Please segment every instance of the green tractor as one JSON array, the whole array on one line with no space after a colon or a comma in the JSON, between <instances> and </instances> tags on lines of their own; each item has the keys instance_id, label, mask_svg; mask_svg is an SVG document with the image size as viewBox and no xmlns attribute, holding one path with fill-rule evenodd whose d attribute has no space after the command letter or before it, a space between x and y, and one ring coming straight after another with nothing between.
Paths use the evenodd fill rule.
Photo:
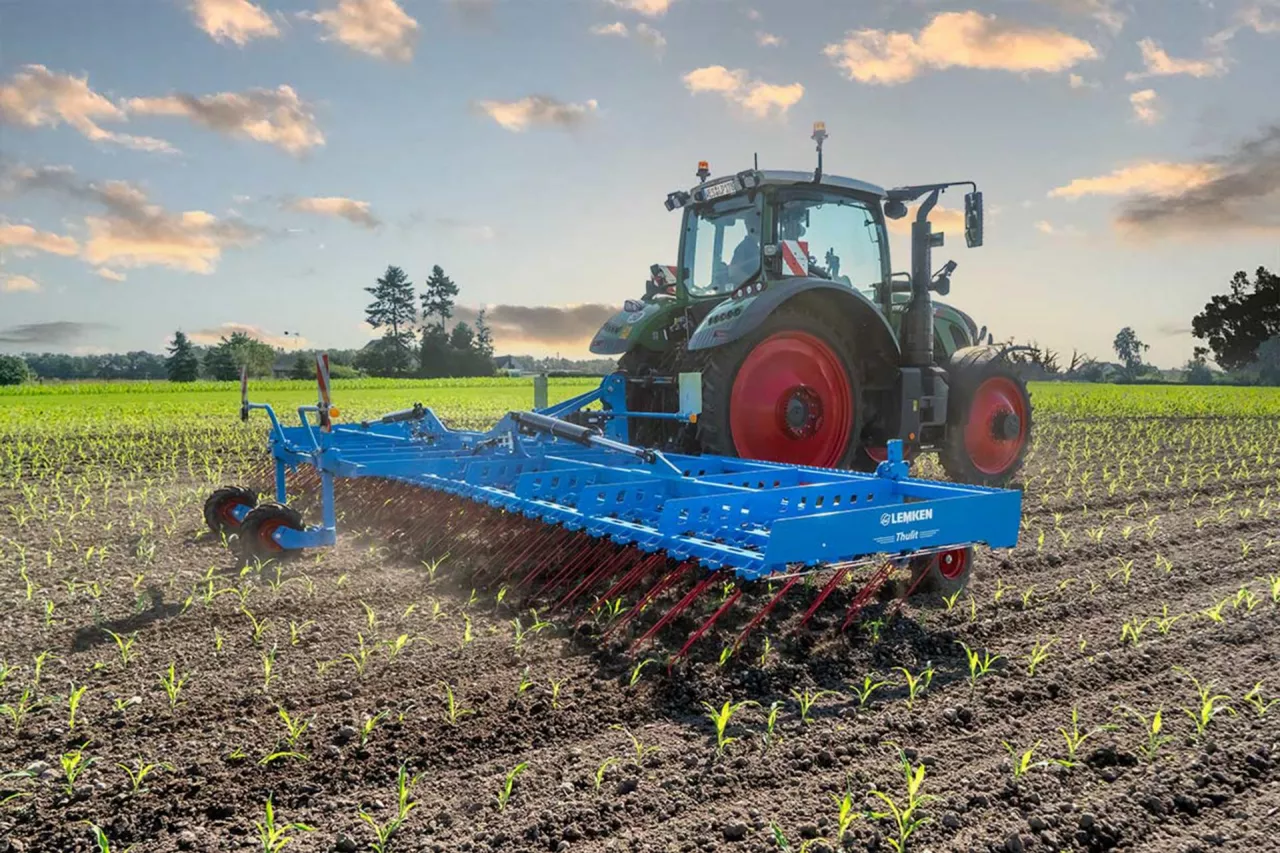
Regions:
<instances>
[{"instance_id":1,"label":"green tractor","mask_svg":"<svg viewBox=\"0 0 1280 853\"><path fill-rule=\"evenodd\" d=\"M631 300L598 331L591 352L619 356L619 371L626 376L626 410L658 416L627 418L630 441L647 446L815 466L871 469L886 457L887 441L900 438L907 456L936 450L949 477L960 482L1002 486L1020 469L1029 443L1032 411L1028 390L1005 355L967 314L931 299L949 292L954 260L933 271L932 250L943 245L944 234L933 232L929 217L946 188L966 185L964 220L967 246L983 245L983 196L972 181L885 188L822 172L823 124L814 124L818 168L813 172L752 169L712 180L706 162L699 163L697 186L668 194L666 209L684 211L677 265L673 269L655 265L643 299ZM902 219L914 202L920 202L911 229L911 274L892 272L885 219Z\"/></svg>"}]
</instances>

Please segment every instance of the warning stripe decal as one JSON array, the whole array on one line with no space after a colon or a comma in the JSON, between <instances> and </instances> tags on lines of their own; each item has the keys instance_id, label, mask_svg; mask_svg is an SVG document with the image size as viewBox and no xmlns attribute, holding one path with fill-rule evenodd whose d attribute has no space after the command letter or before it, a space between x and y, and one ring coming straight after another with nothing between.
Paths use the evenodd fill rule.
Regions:
<instances>
[{"instance_id":1,"label":"warning stripe decal","mask_svg":"<svg viewBox=\"0 0 1280 853\"><path fill-rule=\"evenodd\" d=\"M808 267L807 245L804 241L788 240L781 241L782 269L783 275L790 276L804 277L808 275L807 265Z\"/></svg>"}]
</instances>

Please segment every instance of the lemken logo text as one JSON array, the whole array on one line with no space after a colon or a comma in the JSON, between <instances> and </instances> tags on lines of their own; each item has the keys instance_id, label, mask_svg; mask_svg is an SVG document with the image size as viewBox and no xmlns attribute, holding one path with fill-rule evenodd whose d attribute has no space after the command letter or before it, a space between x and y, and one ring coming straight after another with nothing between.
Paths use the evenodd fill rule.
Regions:
<instances>
[{"instance_id":1,"label":"lemken logo text","mask_svg":"<svg viewBox=\"0 0 1280 853\"><path fill-rule=\"evenodd\" d=\"M933 512L932 507L914 510L907 510L883 513L880 520L883 526L896 525L932 520Z\"/></svg>"}]
</instances>

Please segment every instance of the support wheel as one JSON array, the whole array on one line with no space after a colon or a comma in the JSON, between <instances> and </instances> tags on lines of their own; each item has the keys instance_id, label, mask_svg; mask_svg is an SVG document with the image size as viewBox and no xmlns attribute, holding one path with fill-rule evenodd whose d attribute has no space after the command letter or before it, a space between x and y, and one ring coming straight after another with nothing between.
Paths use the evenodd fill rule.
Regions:
<instances>
[{"instance_id":1,"label":"support wheel","mask_svg":"<svg viewBox=\"0 0 1280 853\"><path fill-rule=\"evenodd\" d=\"M914 586L916 593L929 593L949 597L964 589L968 584L974 560L974 550L971 546L942 552L914 559L911 564L912 574L910 583Z\"/></svg>"},{"instance_id":2,"label":"support wheel","mask_svg":"<svg viewBox=\"0 0 1280 853\"><path fill-rule=\"evenodd\" d=\"M271 536L278 528L285 527L300 531L306 529L301 514L291 507L273 503L259 506L252 510L244 519L238 533L237 548L244 561L265 561L269 559L278 559L288 553Z\"/></svg>"},{"instance_id":3,"label":"support wheel","mask_svg":"<svg viewBox=\"0 0 1280 853\"><path fill-rule=\"evenodd\" d=\"M1025 384L1008 363L996 358L997 352L994 348L976 347L957 352L950 367L952 391L950 396L946 440L940 456L942 466L952 480L965 483L999 487L1007 485L1022 467L1030 441L1032 422L1031 398Z\"/></svg>"},{"instance_id":4,"label":"support wheel","mask_svg":"<svg viewBox=\"0 0 1280 853\"><path fill-rule=\"evenodd\" d=\"M223 487L214 491L205 502L203 511L205 520L211 532L216 536L235 532L241 527L241 522L232 512L238 507L252 509L257 506L258 498L256 491L241 487Z\"/></svg>"},{"instance_id":5,"label":"support wheel","mask_svg":"<svg viewBox=\"0 0 1280 853\"><path fill-rule=\"evenodd\" d=\"M707 352L703 375L703 410L699 420L699 439L706 453L817 467L848 468L854 459L859 432L860 394L854 343L847 329L834 319L791 302L779 306L759 327L743 338Z\"/></svg>"}]
</instances>

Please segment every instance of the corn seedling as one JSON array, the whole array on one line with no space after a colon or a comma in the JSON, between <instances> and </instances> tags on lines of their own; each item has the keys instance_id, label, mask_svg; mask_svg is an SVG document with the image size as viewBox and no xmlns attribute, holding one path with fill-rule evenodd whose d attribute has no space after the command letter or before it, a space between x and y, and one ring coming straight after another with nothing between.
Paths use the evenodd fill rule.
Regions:
<instances>
[{"instance_id":1,"label":"corn seedling","mask_svg":"<svg viewBox=\"0 0 1280 853\"><path fill-rule=\"evenodd\" d=\"M82 774L96 759L84 757L83 748L68 751L59 757L65 780L63 788L68 796L74 796L76 782Z\"/></svg>"},{"instance_id":2,"label":"corn seedling","mask_svg":"<svg viewBox=\"0 0 1280 853\"><path fill-rule=\"evenodd\" d=\"M625 726L614 724L610 728L623 731L628 736L632 743L634 755L634 763L638 766L642 766L646 758L650 755L659 751L661 747L646 745L633 733Z\"/></svg>"},{"instance_id":3,"label":"corn seedling","mask_svg":"<svg viewBox=\"0 0 1280 853\"><path fill-rule=\"evenodd\" d=\"M104 830L98 825L88 821L83 822L89 826L99 853L128 853L135 848L131 846L121 851L113 851L110 841Z\"/></svg>"},{"instance_id":4,"label":"corn seedling","mask_svg":"<svg viewBox=\"0 0 1280 853\"><path fill-rule=\"evenodd\" d=\"M1012 774L1015 779L1020 779L1032 768L1043 766L1045 762L1033 762L1034 751L1041 745L1039 740L1029 748L1021 753L1007 741L1002 741L1003 746L1010 755L1011 759Z\"/></svg>"},{"instance_id":5,"label":"corn seedling","mask_svg":"<svg viewBox=\"0 0 1280 853\"><path fill-rule=\"evenodd\" d=\"M872 696L876 691L889 685L888 681L876 681L871 674L865 676L861 685L851 685L852 690L859 700L859 707L865 709L869 702Z\"/></svg>"},{"instance_id":6,"label":"corn seedling","mask_svg":"<svg viewBox=\"0 0 1280 853\"><path fill-rule=\"evenodd\" d=\"M903 768L906 785L906 801L900 804L887 793L876 788L872 788L870 793L886 805L888 811L870 813L870 818L878 820L891 820L897 837L885 839L896 853L905 853L910 836L921 826L929 822L931 818L921 815L921 807L935 797L922 792L927 770L923 764L913 767L906 755L899 750L899 759Z\"/></svg>"},{"instance_id":7,"label":"corn seedling","mask_svg":"<svg viewBox=\"0 0 1280 853\"><path fill-rule=\"evenodd\" d=\"M912 709L918 696L928 688L934 674L933 668L928 666L917 675L913 674L907 669L901 666L895 669L903 674L905 684L908 690L906 702L908 709Z\"/></svg>"},{"instance_id":8,"label":"corn seedling","mask_svg":"<svg viewBox=\"0 0 1280 853\"><path fill-rule=\"evenodd\" d=\"M778 716L780 711L784 704L782 701L774 701L770 706L766 718L766 728L763 739L766 750L775 742L777 737L775 733Z\"/></svg>"},{"instance_id":9,"label":"corn seedling","mask_svg":"<svg viewBox=\"0 0 1280 853\"><path fill-rule=\"evenodd\" d=\"M526 629L518 617L512 619L513 630L514 634L513 641L513 646L517 654L521 649L524 642L530 637L552 626L552 622L539 619L536 610L531 610L531 623Z\"/></svg>"},{"instance_id":10,"label":"corn seedling","mask_svg":"<svg viewBox=\"0 0 1280 853\"><path fill-rule=\"evenodd\" d=\"M275 677L274 666L276 655L276 650L274 645L269 652L264 653L261 657L263 676L263 693L268 694L270 690L270 686Z\"/></svg>"},{"instance_id":11,"label":"corn seedling","mask_svg":"<svg viewBox=\"0 0 1280 853\"><path fill-rule=\"evenodd\" d=\"M763 668L767 664L768 658L773 648L770 638L766 637L765 636L759 660L759 666Z\"/></svg>"},{"instance_id":12,"label":"corn seedling","mask_svg":"<svg viewBox=\"0 0 1280 853\"><path fill-rule=\"evenodd\" d=\"M1027 672L1030 677L1034 677L1037 669L1049 656L1049 651L1053 644L1057 642L1057 638L1052 638L1046 641L1036 640L1027 657Z\"/></svg>"},{"instance_id":13,"label":"corn seedling","mask_svg":"<svg viewBox=\"0 0 1280 853\"><path fill-rule=\"evenodd\" d=\"M799 705L802 723L808 724L811 720L810 719L811 710L818 700L824 696L829 695L834 695L834 691L829 691L821 690L810 692L807 688L803 691L793 690L791 695L796 700Z\"/></svg>"},{"instance_id":14,"label":"corn seedling","mask_svg":"<svg viewBox=\"0 0 1280 853\"><path fill-rule=\"evenodd\" d=\"M31 686L26 686L16 702L0 705L0 713L9 718L11 723L12 733L18 735L28 715L38 705L38 701L33 697Z\"/></svg>"},{"instance_id":15,"label":"corn seedling","mask_svg":"<svg viewBox=\"0 0 1280 853\"><path fill-rule=\"evenodd\" d=\"M278 707L278 715L286 727L285 740L290 748L294 748L309 729L315 718L314 716L306 719L292 717L284 707Z\"/></svg>"},{"instance_id":16,"label":"corn seedling","mask_svg":"<svg viewBox=\"0 0 1280 853\"><path fill-rule=\"evenodd\" d=\"M395 660L398 656L408 645L414 641L408 634L402 633L393 640L383 641L382 645L387 651L387 658L389 662Z\"/></svg>"},{"instance_id":17,"label":"corn seedling","mask_svg":"<svg viewBox=\"0 0 1280 853\"><path fill-rule=\"evenodd\" d=\"M633 688L641 676L643 670L647 665L659 662L655 659L651 658L646 658L635 665L631 673L628 686Z\"/></svg>"},{"instance_id":18,"label":"corn seedling","mask_svg":"<svg viewBox=\"0 0 1280 853\"><path fill-rule=\"evenodd\" d=\"M445 695L447 710L447 718L450 724L456 726L460 719L475 712L470 709L462 708L455 699L455 695L451 686L447 683L441 682Z\"/></svg>"},{"instance_id":19,"label":"corn seedling","mask_svg":"<svg viewBox=\"0 0 1280 853\"><path fill-rule=\"evenodd\" d=\"M366 716L362 722L359 731L359 745L362 749L366 746L373 732L379 723L388 716L388 711L384 709L371 716Z\"/></svg>"},{"instance_id":20,"label":"corn seedling","mask_svg":"<svg viewBox=\"0 0 1280 853\"><path fill-rule=\"evenodd\" d=\"M299 752L288 750L277 750L269 753L260 758L257 763L260 766L269 766L278 761L285 761L291 759L297 759L301 761L305 761L309 760L308 756Z\"/></svg>"},{"instance_id":21,"label":"corn seedling","mask_svg":"<svg viewBox=\"0 0 1280 853\"><path fill-rule=\"evenodd\" d=\"M473 641L472 624L471 618L467 613L463 613L464 627L461 643L461 648L464 648ZM472 595L474 596L474 589Z\"/></svg>"},{"instance_id":22,"label":"corn seedling","mask_svg":"<svg viewBox=\"0 0 1280 853\"><path fill-rule=\"evenodd\" d=\"M1270 708L1280 703L1280 698L1275 698L1268 700L1264 700L1261 693L1264 682L1258 681L1243 697L1244 701L1253 707L1259 717L1265 716Z\"/></svg>"},{"instance_id":23,"label":"corn seedling","mask_svg":"<svg viewBox=\"0 0 1280 853\"><path fill-rule=\"evenodd\" d=\"M262 853L278 853L294 839L291 837L294 833L315 831L313 827L299 822L283 823L277 823L272 799L269 795L265 805L263 822L254 822L256 827L261 845Z\"/></svg>"},{"instance_id":24,"label":"corn seedling","mask_svg":"<svg viewBox=\"0 0 1280 853\"><path fill-rule=\"evenodd\" d=\"M302 641L303 635L307 628L315 624L314 620L305 620L301 623L290 621L290 644L296 646Z\"/></svg>"},{"instance_id":25,"label":"corn seedling","mask_svg":"<svg viewBox=\"0 0 1280 853\"><path fill-rule=\"evenodd\" d=\"M610 767L621 762L621 759L617 757L607 757L599 766L595 772L594 781L595 790L600 791L604 777Z\"/></svg>"},{"instance_id":26,"label":"corn seedling","mask_svg":"<svg viewBox=\"0 0 1280 853\"><path fill-rule=\"evenodd\" d=\"M521 762L514 767L507 775L505 779L504 784L498 795L498 810L503 811L507 805L511 798L517 777L528 769L528 762Z\"/></svg>"},{"instance_id":27,"label":"corn seedling","mask_svg":"<svg viewBox=\"0 0 1280 853\"><path fill-rule=\"evenodd\" d=\"M1070 768L1077 765L1076 758L1078 751L1085 741L1099 733L1112 730L1116 727L1111 724L1103 725L1087 731L1081 731L1079 727L1079 720L1078 709L1073 706L1071 714L1071 728L1060 727L1058 730L1064 739L1067 752L1066 758L1057 760L1058 764Z\"/></svg>"},{"instance_id":28,"label":"corn seedling","mask_svg":"<svg viewBox=\"0 0 1280 853\"><path fill-rule=\"evenodd\" d=\"M701 703L707 712L706 716L712 721L716 731L717 741L717 755L722 755L729 744L737 740L737 738L727 736L726 731L733 716L740 708L758 704L749 700L737 703L726 700L719 709L707 702Z\"/></svg>"},{"instance_id":29,"label":"corn seedling","mask_svg":"<svg viewBox=\"0 0 1280 853\"><path fill-rule=\"evenodd\" d=\"M944 602L946 612L950 613L955 607L959 597L964 590L963 589L959 589L950 596L943 595L942 598Z\"/></svg>"},{"instance_id":30,"label":"corn seedling","mask_svg":"<svg viewBox=\"0 0 1280 853\"><path fill-rule=\"evenodd\" d=\"M1149 761L1153 761L1160 748L1172 741L1172 737L1162 734L1163 728L1162 709L1158 708L1150 718L1133 709L1122 706L1121 710L1128 716L1140 725L1145 740L1138 745L1138 752Z\"/></svg>"},{"instance_id":31,"label":"corn seedling","mask_svg":"<svg viewBox=\"0 0 1280 853\"><path fill-rule=\"evenodd\" d=\"M559 699L564 683L569 679L562 679L558 680L552 679L548 681L551 689L551 705L553 710L559 710Z\"/></svg>"},{"instance_id":32,"label":"corn seedling","mask_svg":"<svg viewBox=\"0 0 1280 853\"><path fill-rule=\"evenodd\" d=\"M829 795L837 808L837 834L836 841L842 843L854 821L863 816L861 812L855 810L853 795L847 788L841 797L833 793Z\"/></svg>"},{"instance_id":33,"label":"corn seedling","mask_svg":"<svg viewBox=\"0 0 1280 853\"><path fill-rule=\"evenodd\" d=\"M358 641L358 645L355 651L342 654L339 658L347 660L354 666L357 677L363 677L369 662L373 656L374 648L367 645L362 633L358 633L357 637Z\"/></svg>"},{"instance_id":34,"label":"corn seedling","mask_svg":"<svg viewBox=\"0 0 1280 853\"><path fill-rule=\"evenodd\" d=\"M179 696L187 680L187 674L177 675L175 662L171 661L167 671L160 676L160 683L168 698L171 710L176 708L179 702Z\"/></svg>"},{"instance_id":35,"label":"corn seedling","mask_svg":"<svg viewBox=\"0 0 1280 853\"><path fill-rule=\"evenodd\" d=\"M173 770L172 766L166 763L148 764L139 759L135 761L136 768L122 763L117 763L116 766L125 772L129 780L130 786L130 793L134 795L145 793L148 789L142 787L147 776L158 770Z\"/></svg>"},{"instance_id":36,"label":"corn seedling","mask_svg":"<svg viewBox=\"0 0 1280 853\"><path fill-rule=\"evenodd\" d=\"M981 676L987 674L993 664L1000 659L1000 655L992 655L988 649L982 655L971 649L964 643L958 641L965 653L968 665L971 694L976 690L976 681Z\"/></svg>"},{"instance_id":37,"label":"corn seedling","mask_svg":"<svg viewBox=\"0 0 1280 853\"><path fill-rule=\"evenodd\" d=\"M1193 739L1198 740L1202 738L1213 719L1221 713L1235 716L1234 708L1221 701L1231 698L1226 694L1214 694L1212 681L1203 685L1190 673L1180 668L1174 668L1191 680L1196 689L1197 705L1193 708L1182 707L1181 709L1193 722L1195 729Z\"/></svg>"},{"instance_id":38,"label":"corn seedling","mask_svg":"<svg viewBox=\"0 0 1280 853\"><path fill-rule=\"evenodd\" d=\"M1126 621L1122 626L1121 643L1129 642L1134 646L1138 645L1142 633L1145 628L1152 620L1148 618L1139 621L1136 616Z\"/></svg>"},{"instance_id":39,"label":"corn seedling","mask_svg":"<svg viewBox=\"0 0 1280 853\"><path fill-rule=\"evenodd\" d=\"M1003 595L1008 589L1008 584L1003 579L998 577L996 581L996 587L993 593L993 603L998 604Z\"/></svg>"},{"instance_id":40,"label":"corn seedling","mask_svg":"<svg viewBox=\"0 0 1280 853\"><path fill-rule=\"evenodd\" d=\"M1157 629L1161 635L1168 635L1173 625L1182 618L1185 614L1176 615L1170 616L1167 603L1162 605L1162 615L1154 620Z\"/></svg>"},{"instance_id":41,"label":"corn seedling","mask_svg":"<svg viewBox=\"0 0 1280 853\"><path fill-rule=\"evenodd\" d=\"M270 622L269 618L265 617L260 620L247 608L242 608L242 611L249 620L251 628L251 638L254 644L261 645L264 635L270 628Z\"/></svg>"},{"instance_id":42,"label":"corn seedling","mask_svg":"<svg viewBox=\"0 0 1280 853\"><path fill-rule=\"evenodd\" d=\"M133 647L137 638L137 633L135 632L126 637L116 633L109 629L103 628L102 630L112 638L115 643L123 665L127 665L133 656Z\"/></svg>"},{"instance_id":43,"label":"corn seedling","mask_svg":"<svg viewBox=\"0 0 1280 853\"><path fill-rule=\"evenodd\" d=\"M1215 623L1222 623L1224 620L1222 614L1223 607L1232 600L1229 598L1225 598L1211 606L1201 611L1201 614Z\"/></svg>"},{"instance_id":44,"label":"corn seedling","mask_svg":"<svg viewBox=\"0 0 1280 853\"><path fill-rule=\"evenodd\" d=\"M87 684L77 688L73 686L68 695L68 730L74 730L79 707L84 695L88 688Z\"/></svg>"},{"instance_id":45,"label":"corn seedling","mask_svg":"<svg viewBox=\"0 0 1280 853\"><path fill-rule=\"evenodd\" d=\"M375 632L378 624L378 618L374 609L361 599L359 602L365 613L367 626L371 632Z\"/></svg>"}]
</instances>

